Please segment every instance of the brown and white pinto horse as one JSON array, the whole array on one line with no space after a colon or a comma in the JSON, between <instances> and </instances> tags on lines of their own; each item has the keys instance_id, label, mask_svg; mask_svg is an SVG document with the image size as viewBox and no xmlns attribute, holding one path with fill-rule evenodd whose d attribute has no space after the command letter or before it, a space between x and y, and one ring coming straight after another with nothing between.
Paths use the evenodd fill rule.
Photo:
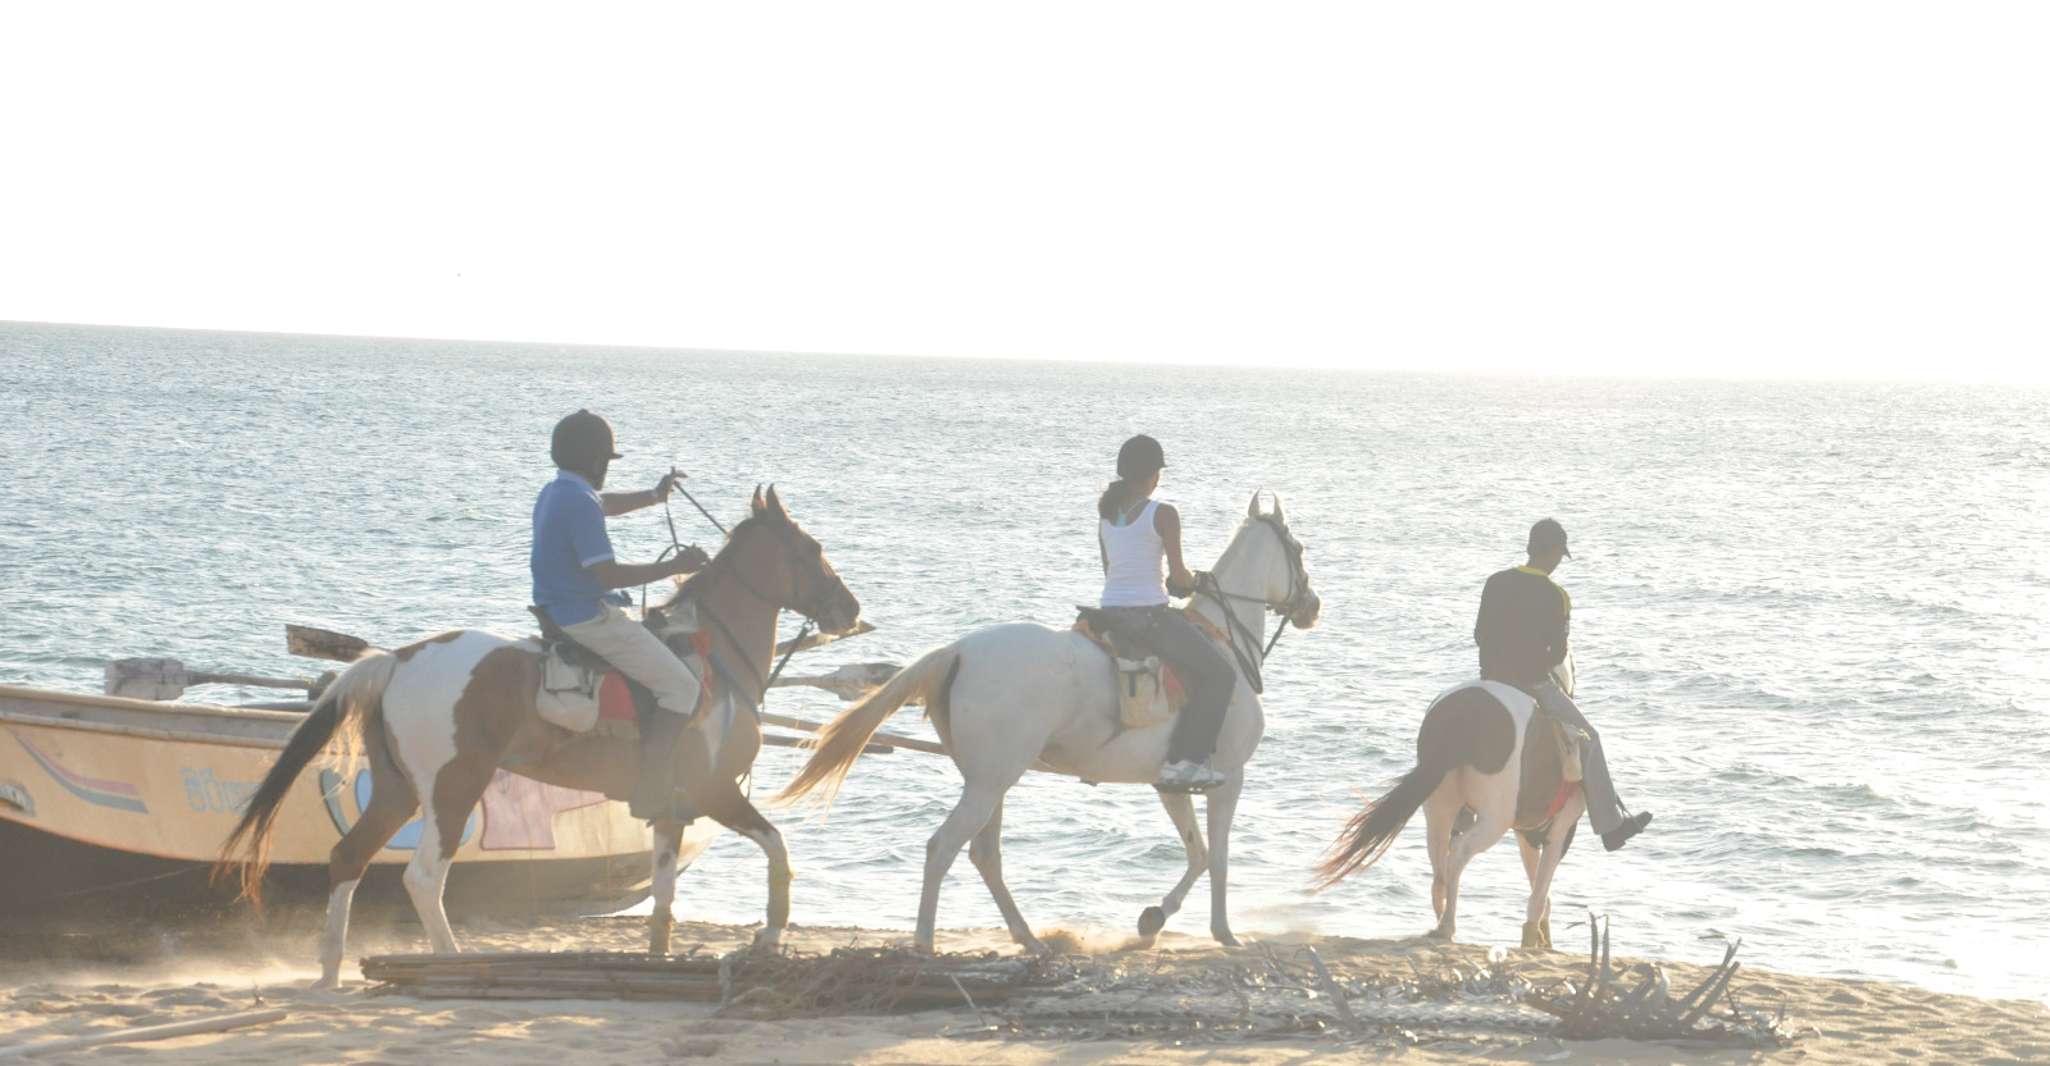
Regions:
<instances>
[{"instance_id":1,"label":"brown and white pinto horse","mask_svg":"<svg viewBox=\"0 0 2050 1066\"><path fill-rule=\"evenodd\" d=\"M1419 730L1417 764L1394 788L1353 817L1318 868L1321 888L1330 886L1380 859L1420 806L1426 817L1428 851L1434 875L1433 901L1440 923L1426 935L1448 940L1454 937L1460 878L1467 863L1514 828L1531 889L1521 941L1524 948L1550 948L1549 887L1586 805L1578 785L1566 783L1556 744L1547 735L1531 733L1536 700L1512 686L1490 681L1475 681L1456 686L1433 701ZM1570 655L1553 673L1563 691L1573 692L1573 669Z\"/></svg>"},{"instance_id":2,"label":"brown and white pinto horse","mask_svg":"<svg viewBox=\"0 0 2050 1066\"><path fill-rule=\"evenodd\" d=\"M322 987L337 985L353 893L373 856L425 801L422 836L402 879L437 953L459 950L442 907L443 885L465 823L498 768L549 783L625 799L633 792L639 770L638 744L591 734L574 734L542 719L535 708L544 652L539 642L462 629L389 652L372 652L348 668L323 693L255 794L224 846L216 876L235 875L243 897L259 903L273 822L294 778L340 734L358 733L375 783L369 807L331 852L329 909L321 945ZM682 582L667 607L694 600L700 621L711 630L713 655L737 675L752 675L753 689L736 696L761 703L781 609L798 610L830 633L846 632L858 622L859 604L834 571L817 542L790 519L772 487L751 500L751 511L706 568ZM737 782L753 765L762 740L756 715L736 712L729 728L708 739L705 716L678 742L683 787L692 807L759 844L768 856L768 916L756 944L773 950L788 920L790 869L781 835L744 796ZM655 824L651 952L667 953L682 823ZM679 647L688 636L662 634Z\"/></svg>"}]
</instances>

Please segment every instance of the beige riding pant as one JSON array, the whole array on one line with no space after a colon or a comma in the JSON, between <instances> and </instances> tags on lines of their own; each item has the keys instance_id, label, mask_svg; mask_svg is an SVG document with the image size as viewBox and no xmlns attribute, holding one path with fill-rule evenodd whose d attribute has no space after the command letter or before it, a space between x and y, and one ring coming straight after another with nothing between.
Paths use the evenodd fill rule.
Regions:
<instances>
[{"instance_id":1,"label":"beige riding pant","mask_svg":"<svg viewBox=\"0 0 2050 1066\"><path fill-rule=\"evenodd\" d=\"M679 658L642 624L629 617L617 604L605 603L598 618L562 627L563 631L579 644L597 654L628 677L651 691L661 708L690 718L696 712L701 690L700 683Z\"/></svg>"}]
</instances>

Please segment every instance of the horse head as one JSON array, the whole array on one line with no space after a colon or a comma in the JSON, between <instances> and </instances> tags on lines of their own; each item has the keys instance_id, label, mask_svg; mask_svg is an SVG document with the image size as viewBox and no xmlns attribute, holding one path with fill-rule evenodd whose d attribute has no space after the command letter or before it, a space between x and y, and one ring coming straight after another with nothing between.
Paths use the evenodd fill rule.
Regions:
<instances>
[{"instance_id":1,"label":"horse head","mask_svg":"<svg viewBox=\"0 0 2050 1066\"><path fill-rule=\"evenodd\" d=\"M839 634L851 631L859 620L860 606L825 555L821 545L790 517L772 484L765 492L758 485L751 500L749 518L736 526L729 541L713 565L730 566L752 593L782 609L793 610L812 620L825 633Z\"/></svg>"},{"instance_id":2,"label":"horse head","mask_svg":"<svg viewBox=\"0 0 2050 1066\"><path fill-rule=\"evenodd\" d=\"M1271 511L1261 511L1260 494L1257 490L1250 501L1246 519L1234 537L1233 548L1245 547L1252 565L1246 567L1261 590L1259 594L1269 607L1300 630L1316 626L1321 612L1321 599L1314 590L1304 560L1304 547L1289 530L1278 495ZM1261 536L1262 530L1272 536Z\"/></svg>"}]
</instances>

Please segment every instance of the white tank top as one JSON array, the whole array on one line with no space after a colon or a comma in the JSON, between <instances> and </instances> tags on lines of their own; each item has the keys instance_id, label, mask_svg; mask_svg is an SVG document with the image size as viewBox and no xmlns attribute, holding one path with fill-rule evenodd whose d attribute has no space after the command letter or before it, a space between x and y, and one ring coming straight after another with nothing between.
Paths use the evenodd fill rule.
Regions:
<instances>
[{"instance_id":1,"label":"white tank top","mask_svg":"<svg viewBox=\"0 0 2050 1066\"><path fill-rule=\"evenodd\" d=\"M1165 545L1155 526L1156 501L1149 501L1138 515L1125 525L1117 525L1107 520L1100 520L1100 534L1107 559L1106 578L1100 605L1104 607L1136 607L1165 605L1170 602L1165 586Z\"/></svg>"}]
</instances>

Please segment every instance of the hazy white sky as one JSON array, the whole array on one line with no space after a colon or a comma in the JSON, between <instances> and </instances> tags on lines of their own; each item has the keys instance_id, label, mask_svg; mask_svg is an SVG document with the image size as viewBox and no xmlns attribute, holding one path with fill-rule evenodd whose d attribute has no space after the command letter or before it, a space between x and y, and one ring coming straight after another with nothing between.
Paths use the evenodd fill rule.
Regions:
<instances>
[{"instance_id":1,"label":"hazy white sky","mask_svg":"<svg viewBox=\"0 0 2050 1066\"><path fill-rule=\"evenodd\" d=\"M1649 374L2050 378L2050 6L2041 3L1375 4L864 3L778 4L106 4L69 1L0 6L0 319L786 350Z\"/></svg>"}]
</instances>

